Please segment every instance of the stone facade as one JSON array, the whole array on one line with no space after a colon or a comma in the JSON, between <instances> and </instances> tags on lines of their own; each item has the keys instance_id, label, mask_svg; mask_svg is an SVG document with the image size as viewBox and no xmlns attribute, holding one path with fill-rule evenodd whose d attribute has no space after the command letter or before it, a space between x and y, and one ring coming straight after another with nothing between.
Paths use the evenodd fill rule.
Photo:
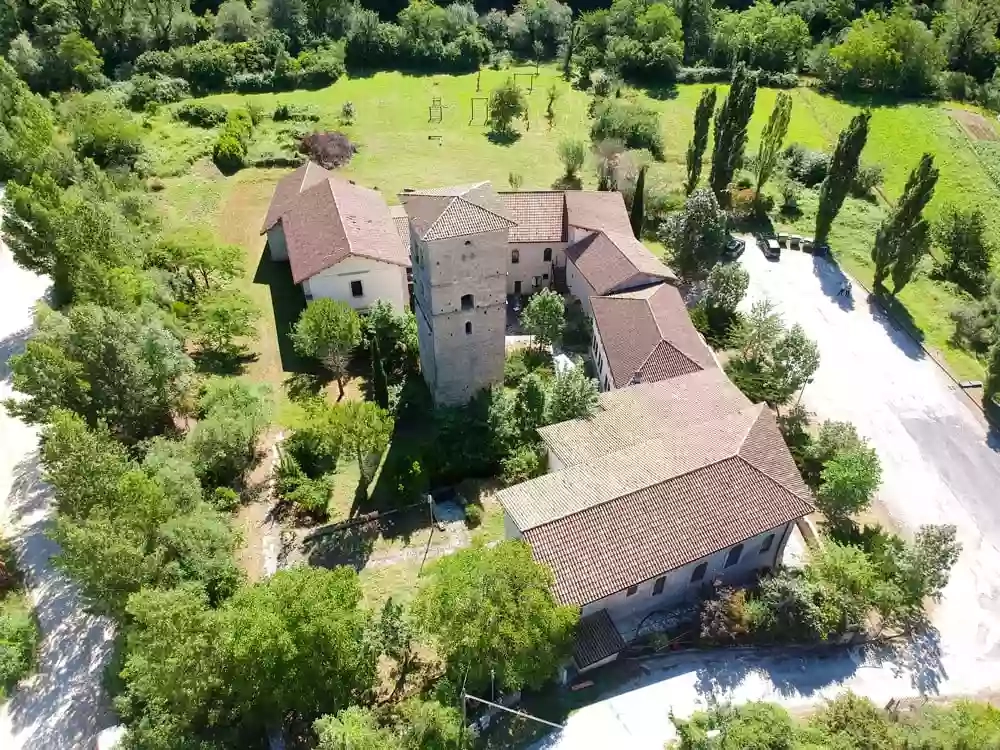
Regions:
<instances>
[{"instance_id":1,"label":"stone facade","mask_svg":"<svg viewBox=\"0 0 1000 750\"><path fill-rule=\"evenodd\" d=\"M422 373L436 403L450 405L466 403L479 391L503 381L508 244L506 229L427 242L411 235L411 246L414 292L414 311L417 319Z\"/></svg>"}]
</instances>

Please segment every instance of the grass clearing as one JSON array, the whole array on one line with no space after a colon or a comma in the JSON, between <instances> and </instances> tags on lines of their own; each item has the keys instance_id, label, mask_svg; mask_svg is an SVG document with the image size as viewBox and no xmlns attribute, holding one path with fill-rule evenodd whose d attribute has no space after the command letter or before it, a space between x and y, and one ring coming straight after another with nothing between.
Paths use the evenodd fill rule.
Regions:
<instances>
[{"instance_id":1,"label":"grass clearing","mask_svg":"<svg viewBox=\"0 0 1000 750\"><path fill-rule=\"evenodd\" d=\"M487 179L506 190L511 172L523 177L523 189L552 187L562 175L556 147L562 138L589 138L588 95L569 87L552 66L542 68L528 96L530 127L511 145L492 144L481 121L486 107L478 102L476 122L470 123L471 97L485 96L512 72L483 70L477 94L477 75L408 75L386 72L342 81L322 90L248 95L228 94L209 97L204 101L234 107L253 102L270 116L279 103L309 110L319 118L314 122L275 122L267 117L256 130L252 156L288 154L294 132L341 129L360 149L341 174L382 191L389 203L406 187L455 184ZM953 115L956 105L918 102L847 102L829 97L808 86L792 90L793 110L787 142L800 142L811 148L832 150L839 132L864 104L872 106L872 126L863 162L883 165L886 179L877 203L849 199L834 226L831 238L835 256L846 270L868 284L871 280L870 248L889 201L897 199L910 171L925 151L934 154L942 175L927 214L935 218L946 205L977 206L985 211L994 238L1000 239L1000 215L991 209L1000 201L1000 150L992 140L972 140ZM241 245L247 252L247 273L242 286L262 309L256 359L245 371L250 378L271 383L278 392L288 376L309 369L292 351L286 335L305 302L291 281L287 265L271 263L264 254L264 242L258 232L275 184L287 168L249 168L224 178L207 158L217 133L173 120L169 106L145 119L150 172L158 176L162 190L157 194L168 224L186 222L212 227L223 240ZM983 364L951 344L952 326L947 314L961 301L952 290L923 276L914 281L899 297L913 321L923 332L926 344L941 352L959 378L982 378ZM647 184L678 192L685 178L685 151L691 135L693 110L706 84L683 85L657 99L638 91L635 96L661 113L665 143L665 160L651 165ZM760 88L750 130L748 152L753 153L778 91ZM792 220L774 216L776 227L812 235L816 195L803 190L802 215ZM559 90L553 128L545 122L546 92L553 85ZM440 97L444 109L441 123L428 121L428 107L433 97ZM356 108L356 121L347 127L340 123L341 107L350 100ZM595 170L588 164L580 175L585 188L596 187ZM728 87L718 86L721 99Z\"/></svg>"}]
</instances>

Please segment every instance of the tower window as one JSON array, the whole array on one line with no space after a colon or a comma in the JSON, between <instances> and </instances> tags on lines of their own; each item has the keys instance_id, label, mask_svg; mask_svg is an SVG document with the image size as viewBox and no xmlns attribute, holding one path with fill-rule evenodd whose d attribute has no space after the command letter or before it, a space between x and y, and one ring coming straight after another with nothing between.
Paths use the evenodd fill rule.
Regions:
<instances>
[{"instance_id":1,"label":"tower window","mask_svg":"<svg viewBox=\"0 0 1000 750\"><path fill-rule=\"evenodd\" d=\"M472 244L471 241L472 240L466 240L464 243L465 246L469 246Z\"/></svg>"},{"instance_id":2,"label":"tower window","mask_svg":"<svg viewBox=\"0 0 1000 750\"><path fill-rule=\"evenodd\" d=\"M543 252L543 260L547 262L552 260L552 248L545 248Z\"/></svg>"},{"instance_id":3,"label":"tower window","mask_svg":"<svg viewBox=\"0 0 1000 750\"><path fill-rule=\"evenodd\" d=\"M514 248L511 252L511 264L515 264L519 263L519 250Z\"/></svg>"},{"instance_id":4,"label":"tower window","mask_svg":"<svg viewBox=\"0 0 1000 750\"><path fill-rule=\"evenodd\" d=\"M467 321L465 324L465 332L467 335L472 333L472 325L471 321Z\"/></svg>"},{"instance_id":5,"label":"tower window","mask_svg":"<svg viewBox=\"0 0 1000 750\"><path fill-rule=\"evenodd\" d=\"M469 310L473 309L474 305L474 299L472 294L466 294L461 296L461 310Z\"/></svg>"},{"instance_id":6,"label":"tower window","mask_svg":"<svg viewBox=\"0 0 1000 750\"><path fill-rule=\"evenodd\" d=\"M356 298L364 296L362 281L356 280L351 282L351 290L352 296Z\"/></svg>"}]
</instances>

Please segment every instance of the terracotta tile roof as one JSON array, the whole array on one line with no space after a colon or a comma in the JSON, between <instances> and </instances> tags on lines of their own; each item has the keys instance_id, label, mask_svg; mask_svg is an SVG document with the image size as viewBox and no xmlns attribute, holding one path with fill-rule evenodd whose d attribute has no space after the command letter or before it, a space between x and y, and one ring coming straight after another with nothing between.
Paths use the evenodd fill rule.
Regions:
<instances>
[{"instance_id":1,"label":"terracotta tile roof","mask_svg":"<svg viewBox=\"0 0 1000 750\"><path fill-rule=\"evenodd\" d=\"M597 231L615 232L632 235L631 223L621 194L617 192L585 191L565 191L567 223L571 226Z\"/></svg>"},{"instance_id":2,"label":"terracotta tile roof","mask_svg":"<svg viewBox=\"0 0 1000 750\"><path fill-rule=\"evenodd\" d=\"M623 495L615 500L528 530L524 534L536 560L550 566L555 576L555 595L561 602L582 605L597 600L778 527L813 511L810 503L759 472L738 455L678 477Z\"/></svg>"},{"instance_id":3,"label":"terracotta tile roof","mask_svg":"<svg viewBox=\"0 0 1000 750\"><path fill-rule=\"evenodd\" d=\"M409 226L409 222L404 206L396 204L388 207L397 231L402 242L408 253L411 251L411 240Z\"/></svg>"},{"instance_id":4,"label":"terracotta tile roof","mask_svg":"<svg viewBox=\"0 0 1000 750\"><path fill-rule=\"evenodd\" d=\"M604 659L617 654L625 648L625 643L606 609L602 609L579 620L573 654L574 660L578 669L583 669Z\"/></svg>"},{"instance_id":5,"label":"terracotta tile roof","mask_svg":"<svg viewBox=\"0 0 1000 750\"><path fill-rule=\"evenodd\" d=\"M564 193L560 191L529 191L525 192L503 192L499 194L508 215L516 222L517 226L511 228L509 234L509 242L565 242L567 235L565 202Z\"/></svg>"},{"instance_id":6,"label":"terracotta tile roof","mask_svg":"<svg viewBox=\"0 0 1000 750\"><path fill-rule=\"evenodd\" d=\"M675 281L676 275L657 259L644 245L629 234L596 232L567 247L566 255L598 295L603 295L618 289L624 289L650 283L648 276L660 280Z\"/></svg>"},{"instance_id":7,"label":"terracotta tile roof","mask_svg":"<svg viewBox=\"0 0 1000 750\"><path fill-rule=\"evenodd\" d=\"M752 407L751 403L717 367L674 378L668 381L642 384L601 393L599 410L589 418L572 420L540 428L539 433L547 446L566 467L589 461L655 437L671 435L678 427L712 420Z\"/></svg>"},{"instance_id":8,"label":"terracotta tile roof","mask_svg":"<svg viewBox=\"0 0 1000 750\"><path fill-rule=\"evenodd\" d=\"M503 204L489 182L469 185L408 192L398 195L415 231L421 239L433 241L506 229L515 226L515 222L508 216Z\"/></svg>"},{"instance_id":9,"label":"terracotta tile roof","mask_svg":"<svg viewBox=\"0 0 1000 750\"><path fill-rule=\"evenodd\" d=\"M686 306L677 289L666 283L639 290L591 298L593 317L603 345L615 387L624 387L631 383L654 382L717 366L712 353L691 323Z\"/></svg>"},{"instance_id":10,"label":"terracotta tile roof","mask_svg":"<svg viewBox=\"0 0 1000 750\"><path fill-rule=\"evenodd\" d=\"M811 497L781 436L772 412L763 404L753 405L714 367L662 382L635 385L603 394L596 415L543 428L539 431L547 446L563 464L562 469L501 491L497 496L508 515L532 547L534 557L554 569L557 596L565 603L586 604L787 523L813 511Z\"/></svg>"},{"instance_id":11,"label":"terracotta tile roof","mask_svg":"<svg viewBox=\"0 0 1000 750\"><path fill-rule=\"evenodd\" d=\"M260 233L263 234L273 227L285 212L292 208L300 194L304 191L330 177L330 173L326 169L308 160L306 163L281 179L277 184L265 219Z\"/></svg>"},{"instance_id":12,"label":"terracotta tile roof","mask_svg":"<svg viewBox=\"0 0 1000 750\"><path fill-rule=\"evenodd\" d=\"M302 192L281 218L284 231L293 281L299 283L351 256L365 257L401 266L410 266L409 252L402 243L387 205L379 193L336 177L329 177Z\"/></svg>"}]
</instances>

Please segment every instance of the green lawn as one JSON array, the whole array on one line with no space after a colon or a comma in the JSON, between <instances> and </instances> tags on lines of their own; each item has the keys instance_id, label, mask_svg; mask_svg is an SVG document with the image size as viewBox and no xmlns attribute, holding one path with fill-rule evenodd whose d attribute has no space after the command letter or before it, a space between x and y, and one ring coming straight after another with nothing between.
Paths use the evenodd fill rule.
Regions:
<instances>
[{"instance_id":1,"label":"green lawn","mask_svg":"<svg viewBox=\"0 0 1000 750\"><path fill-rule=\"evenodd\" d=\"M342 173L380 190L391 203L403 188L487 180L506 189L511 171L523 177L523 189L552 187L562 173L555 146L564 137L588 137L587 96L564 83L554 68L543 68L529 96L530 128L512 145L491 144L479 117L470 125L470 98L485 95L510 73L484 69L478 95L475 75L412 76L388 72L351 80L343 79L323 90L251 95L226 94L205 99L234 107L250 100L270 114L279 102L314 109L320 121L296 127L345 130L360 150ZM280 386L286 376L302 367L279 334L289 328L303 302L285 270L262 260L263 241L257 233L274 185L287 169L246 169L229 178L221 175L206 158L216 134L172 120L169 107L146 119L150 171L159 177L159 197L168 223L188 221L215 228L223 239L247 248L247 289L263 309L258 360L249 366L248 375ZM925 150L934 154L942 175L928 212L932 217L948 204L984 207L995 237L1000 238L1000 217L991 209L1000 199L991 170L1000 177L1000 152L983 142L974 144L942 105L921 103L871 104L874 116L864 162L884 165L886 178L881 197L873 202L848 199L831 236L836 259L865 283L872 279L868 252L888 201L897 198L910 171ZM982 363L948 344L953 330L947 314L959 301L951 291L926 278L918 278L900 297L928 345L940 350L960 377L982 377ZM677 192L684 179L684 155L691 132L692 113L704 85L679 86L671 96L658 99L637 95L661 112L666 145L664 162L652 165L647 183ZM839 131L861 107L825 96L804 86L792 92L794 104L788 140L831 151ZM251 157L289 153L291 125L266 119L256 130ZM762 88L750 130L749 152L753 152L777 92ZM788 223L775 216L776 225L811 235L816 198L804 190L802 217ZM560 91L551 130L545 120L546 90L554 84ZM358 111L354 125L343 127L339 122L340 107L350 100ZM443 107L442 123L427 122L431 97L440 97ZM582 173L585 188L596 185L592 167Z\"/></svg>"}]
</instances>

